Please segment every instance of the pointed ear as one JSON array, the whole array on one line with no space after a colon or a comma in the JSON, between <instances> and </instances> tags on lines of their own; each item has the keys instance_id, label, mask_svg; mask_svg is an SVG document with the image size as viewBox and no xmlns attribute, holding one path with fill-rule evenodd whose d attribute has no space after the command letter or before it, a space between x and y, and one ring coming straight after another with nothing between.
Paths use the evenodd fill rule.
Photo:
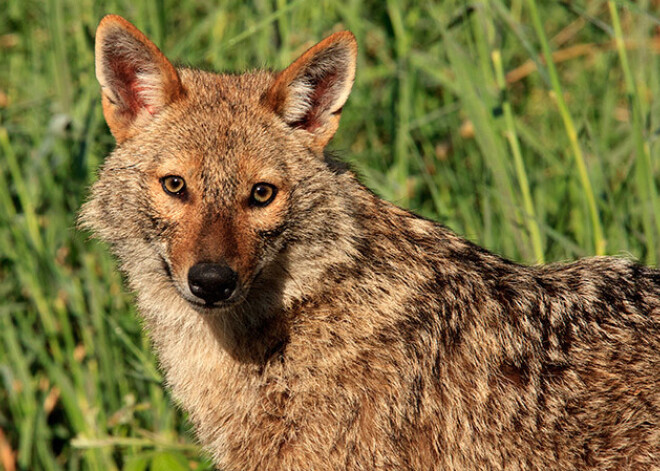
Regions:
<instances>
[{"instance_id":1,"label":"pointed ear","mask_svg":"<svg viewBox=\"0 0 660 471\"><path fill-rule=\"evenodd\" d=\"M331 35L307 51L286 69L280 73L265 96L266 105L272 109L291 127L303 129L312 134L314 146L321 151L333 136L337 129L341 111L347 99L354 81L357 55L357 43L352 33L345 31Z\"/></svg>"},{"instance_id":2,"label":"pointed ear","mask_svg":"<svg viewBox=\"0 0 660 471\"><path fill-rule=\"evenodd\" d=\"M97 29L95 49L96 75L102 89L103 110L106 121L118 143L134 135L155 115L182 95L183 91L177 71L157 47L130 23L121 17L114 15L108 15L102 19Z\"/></svg>"}]
</instances>

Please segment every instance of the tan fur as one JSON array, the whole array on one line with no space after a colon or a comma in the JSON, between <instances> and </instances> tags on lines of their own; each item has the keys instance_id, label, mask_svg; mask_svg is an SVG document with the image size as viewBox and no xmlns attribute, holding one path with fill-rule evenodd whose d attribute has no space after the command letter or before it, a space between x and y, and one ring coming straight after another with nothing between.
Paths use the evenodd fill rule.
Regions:
<instances>
[{"instance_id":1,"label":"tan fur","mask_svg":"<svg viewBox=\"0 0 660 471\"><path fill-rule=\"evenodd\" d=\"M98 29L95 51L96 55L96 76L102 88L102 98L104 116L118 144L138 133L143 122L166 106L177 100L183 92L176 70L155 45L130 23L117 15L109 15L104 17ZM132 87L117 87L120 74L133 74L135 80ZM114 60L115 54L124 60ZM145 47L135 47L140 43ZM114 34L118 36L108 38Z\"/></svg>"},{"instance_id":2,"label":"tan fur","mask_svg":"<svg viewBox=\"0 0 660 471\"><path fill-rule=\"evenodd\" d=\"M265 103L283 118L285 122L291 125L306 120L306 127L315 135L314 144L315 150L322 151L335 133L338 127L341 110L348 97L355 75L355 61L357 54L357 45L352 33L344 31L332 35L311 48L280 74L265 96ZM332 82L326 85L330 90L320 97L315 97L315 91L318 87L319 78L329 73ZM341 60L346 68L344 77L333 75L333 64Z\"/></svg>"},{"instance_id":3,"label":"tan fur","mask_svg":"<svg viewBox=\"0 0 660 471\"><path fill-rule=\"evenodd\" d=\"M123 19L112 17L101 22L96 39L104 103L141 77L109 81L102 69L138 57L151 59L148 95L131 97L147 107L124 119L106 104L106 118L119 144L106 162L81 213L81 224L111 244L126 272L173 395L188 412L200 440L222 470L651 470L660 468L660 272L623 259L594 257L566 265L527 267L514 264L473 245L437 223L427 221L377 198L357 181L354 175L322 152L336 128L354 77L356 50L354 36L346 32L328 37L279 74L263 71L235 76L172 68L155 46ZM197 303L187 283L188 270L199 262L225 263L238 273L237 297L212 308ZM266 207L249 205L252 186L264 182L278 187L277 197ZM168 174L185 178L186 194L178 198L165 193L159 181ZM108 37L131 44L122 56L106 57Z\"/></svg>"}]
</instances>

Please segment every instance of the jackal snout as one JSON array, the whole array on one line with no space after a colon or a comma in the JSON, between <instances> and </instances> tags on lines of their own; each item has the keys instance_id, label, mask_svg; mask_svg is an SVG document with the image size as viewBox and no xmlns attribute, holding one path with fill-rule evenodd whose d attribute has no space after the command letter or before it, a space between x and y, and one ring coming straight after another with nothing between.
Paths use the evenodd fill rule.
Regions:
<instances>
[{"instance_id":1,"label":"jackal snout","mask_svg":"<svg viewBox=\"0 0 660 471\"><path fill-rule=\"evenodd\" d=\"M219 301L229 301L236 291L238 279L237 273L225 263L201 262L194 265L189 269L188 276L188 285L193 295L202 300L208 305L212 305Z\"/></svg>"}]
</instances>

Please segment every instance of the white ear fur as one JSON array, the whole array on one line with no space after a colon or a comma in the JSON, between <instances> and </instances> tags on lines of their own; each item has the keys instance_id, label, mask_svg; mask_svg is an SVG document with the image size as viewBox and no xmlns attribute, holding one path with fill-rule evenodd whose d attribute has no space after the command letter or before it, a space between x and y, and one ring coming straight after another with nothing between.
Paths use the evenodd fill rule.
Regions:
<instances>
[{"instance_id":1,"label":"white ear fur","mask_svg":"<svg viewBox=\"0 0 660 471\"><path fill-rule=\"evenodd\" d=\"M355 76L357 45L353 34L345 31L333 34L307 51L279 75L266 96L266 103L290 126L306 130L313 134L315 143L320 147L324 147L334 134L337 129L340 113L349 95Z\"/></svg>"},{"instance_id":2,"label":"white ear fur","mask_svg":"<svg viewBox=\"0 0 660 471\"><path fill-rule=\"evenodd\" d=\"M178 98L183 93L177 71L156 46L129 22L116 15L107 15L101 22L97 30L95 50L96 56L96 75L102 89L104 115L111 130L119 142L135 134L144 122Z\"/></svg>"}]
</instances>

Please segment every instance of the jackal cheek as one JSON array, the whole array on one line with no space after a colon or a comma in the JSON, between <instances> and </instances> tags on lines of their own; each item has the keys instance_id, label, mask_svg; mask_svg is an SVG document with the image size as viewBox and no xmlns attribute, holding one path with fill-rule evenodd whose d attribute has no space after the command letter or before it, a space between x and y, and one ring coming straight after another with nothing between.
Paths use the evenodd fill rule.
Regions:
<instances>
[{"instance_id":1,"label":"jackal cheek","mask_svg":"<svg viewBox=\"0 0 660 471\"><path fill-rule=\"evenodd\" d=\"M274 201L271 206L254 215L251 221L251 225L260 244L268 245L274 240L278 238L286 230L289 219L287 216L288 199L285 191L282 191L279 200Z\"/></svg>"},{"instance_id":2,"label":"jackal cheek","mask_svg":"<svg viewBox=\"0 0 660 471\"><path fill-rule=\"evenodd\" d=\"M282 235L285 230L287 226L286 222L282 222L282 223L274 227L258 231L257 233L260 239L266 244Z\"/></svg>"}]
</instances>

